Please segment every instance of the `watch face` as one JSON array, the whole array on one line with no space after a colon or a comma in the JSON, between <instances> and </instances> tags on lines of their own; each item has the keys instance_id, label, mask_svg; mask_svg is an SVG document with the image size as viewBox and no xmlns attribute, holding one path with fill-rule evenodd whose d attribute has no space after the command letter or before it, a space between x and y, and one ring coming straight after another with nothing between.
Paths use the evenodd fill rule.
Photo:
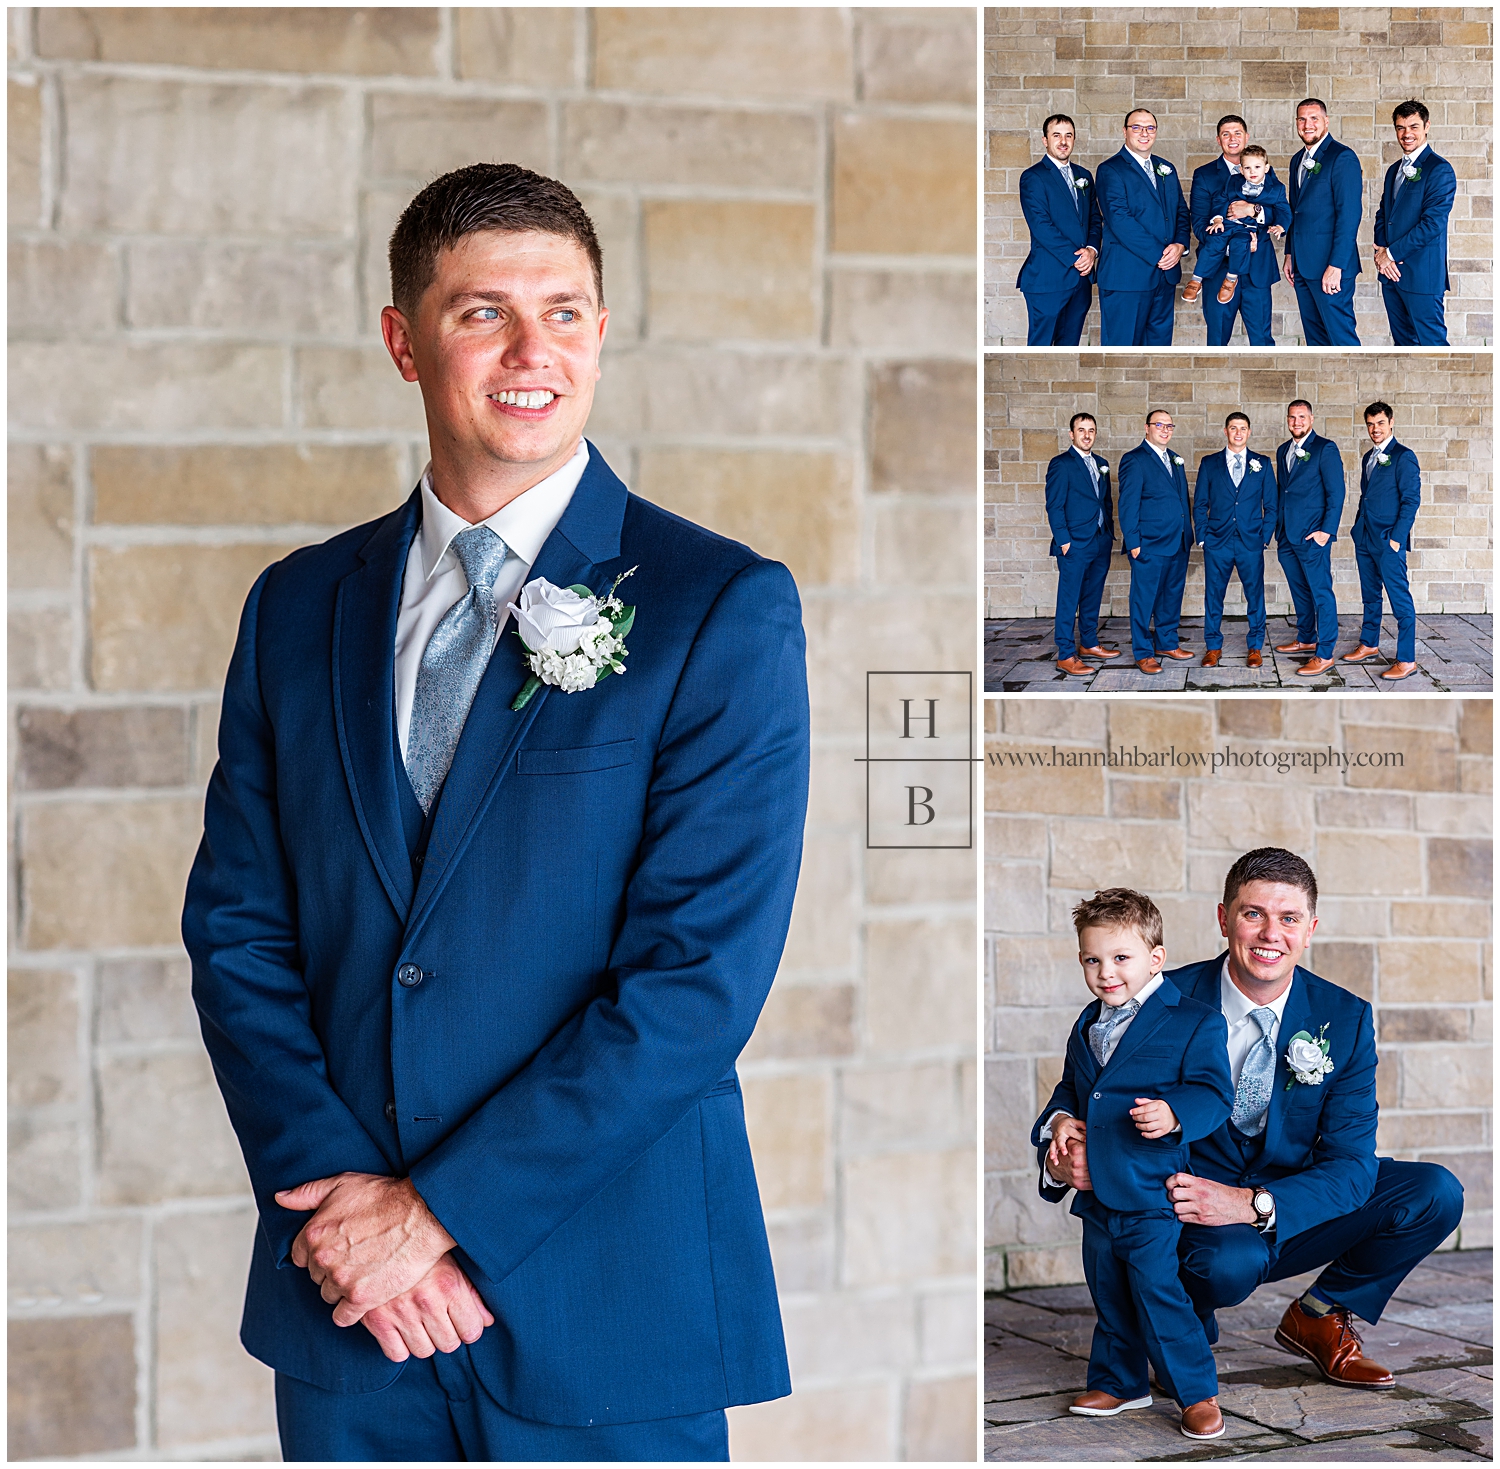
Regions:
<instances>
[{"instance_id":1,"label":"watch face","mask_svg":"<svg viewBox=\"0 0 1500 1469\"><path fill-rule=\"evenodd\" d=\"M1268 1217L1274 1211L1274 1201L1267 1191L1259 1191L1254 1195L1253 1204L1258 1214Z\"/></svg>"}]
</instances>

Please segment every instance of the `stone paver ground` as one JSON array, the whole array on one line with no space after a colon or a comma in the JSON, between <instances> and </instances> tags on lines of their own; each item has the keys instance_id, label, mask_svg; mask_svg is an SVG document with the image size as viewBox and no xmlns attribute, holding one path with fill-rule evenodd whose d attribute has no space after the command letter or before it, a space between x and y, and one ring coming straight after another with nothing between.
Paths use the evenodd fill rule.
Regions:
<instances>
[{"instance_id":1,"label":"stone paver ground","mask_svg":"<svg viewBox=\"0 0 1500 1469\"><path fill-rule=\"evenodd\" d=\"M1221 664L1209 670L1198 666L1205 648L1202 617L1182 619L1181 641L1194 655L1192 662L1165 660L1160 675L1143 675L1130 659L1130 623L1124 615L1100 619L1103 646L1121 648L1122 656L1106 665L1084 659L1097 671L1088 677L1067 675L1057 668L1052 618L1016 618L985 622L985 693L1044 692L1060 694L1181 691L1195 693L1277 689L1311 691L1492 692L1492 615L1478 613L1418 615L1415 674L1393 685L1378 676L1395 658L1395 624L1389 617L1382 625L1382 658L1356 665L1338 663L1324 675L1306 678L1296 675L1308 656L1276 654L1273 646L1295 638L1295 621L1285 616L1268 618L1267 646L1260 670L1246 667L1245 617L1223 619L1225 642ZM1360 615L1341 615L1337 654L1353 649L1359 637Z\"/></svg>"},{"instance_id":2,"label":"stone paver ground","mask_svg":"<svg viewBox=\"0 0 1500 1469\"><path fill-rule=\"evenodd\" d=\"M1083 1285L1010 1291L986 1299L985 1459L995 1461L1167 1461L1247 1457L1295 1461L1492 1460L1491 1251L1435 1253L1409 1274L1377 1327L1359 1323L1367 1355L1397 1375L1395 1389L1365 1392L1326 1384L1309 1362L1275 1347L1273 1333L1287 1305L1316 1278L1314 1274L1264 1286L1238 1307L1218 1313L1220 1340L1214 1349L1227 1434L1217 1441L1193 1442L1180 1435L1177 1407L1169 1398L1109 1420L1069 1415L1068 1403L1083 1390L1095 1312Z\"/></svg>"}]
</instances>

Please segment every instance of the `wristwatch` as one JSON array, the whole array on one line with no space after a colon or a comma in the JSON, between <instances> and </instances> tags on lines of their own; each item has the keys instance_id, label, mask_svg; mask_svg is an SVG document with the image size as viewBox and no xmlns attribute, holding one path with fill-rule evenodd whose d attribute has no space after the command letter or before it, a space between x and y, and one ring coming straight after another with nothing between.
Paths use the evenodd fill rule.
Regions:
<instances>
[{"instance_id":1,"label":"wristwatch","mask_svg":"<svg viewBox=\"0 0 1500 1469\"><path fill-rule=\"evenodd\" d=\"M1273 1226L1275 1215L1275 1204L1272 1195L1264 1189L1254 1189L1252 1202L1256 1215L1255 1227L1263 1234Z\"/></svg>"}]
</instances>

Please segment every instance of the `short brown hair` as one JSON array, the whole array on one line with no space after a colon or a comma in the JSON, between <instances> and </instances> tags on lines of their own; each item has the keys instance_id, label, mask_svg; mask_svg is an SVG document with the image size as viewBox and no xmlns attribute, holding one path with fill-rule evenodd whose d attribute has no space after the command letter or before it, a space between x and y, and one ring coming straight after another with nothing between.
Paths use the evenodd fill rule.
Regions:
<instances>
[{"instance_id":1,"label":"short brown hair","mask_svg":"<svg viewBox=\"0 0 1500 1469\"><path fill-rule=\"evenodd\" d=\"M1317 883L1311 867L1304 859L1288 850L1274 847L1266 847L1252 850L1241 856L1232 866L1226 876L1223 897L1224 907L1229 907L1240 889L1250 882L1266 882L1286 884L1301 889L1308 899L1310 915L1316 915Z\"/></svg>"},{"instance_id":2,"label":"short brown hair","mask_svg":"<svg viewBox=\"0 0 1500 1469\"><path fill-rule=\"evenodd\" d=\"M1086 927L1119 928L1133 930L1153 949L1162 946L1164 929L1162 915L1152 900L1142 893L1126 888L1111 888L1097 891L1093 898L1080 901L1071 911L1076 933L1080 936Z\"/></svg>"},{"instance_id":3,"label":"short brown hair","mask_svg":"<svg viewBox=\"0 0 1500 1469\"><path fill-rule=\"evenodd\" d=\"M1253 156L1268 160L1268 155L1266 150L1263 146L1256 144L1251 144L1242 149L1241 158L1249 157Z\"/></svg>"},{"instance_id":4,"label":"short brown hair","mask_svg":"<svg viewBox=\"0 0 1500 1469\"><path fill-rule=\"evenodd\" d=\"M436 263L441 250L455 247L465 236L482 231L520 232L537 231L571 239L584 250L590 261L597 298L603 306L602 253L592 222L575 195L562 183L514 164L475 163L440 176L421 190L404 210L389 241L392 302L409 319L436 274Z\"/></svg>"}]
</instances>

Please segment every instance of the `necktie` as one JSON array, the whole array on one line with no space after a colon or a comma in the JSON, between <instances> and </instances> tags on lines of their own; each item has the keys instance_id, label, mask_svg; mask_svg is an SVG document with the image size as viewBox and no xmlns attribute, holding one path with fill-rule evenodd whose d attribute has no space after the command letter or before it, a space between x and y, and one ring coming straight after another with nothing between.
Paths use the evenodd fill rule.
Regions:
<instances>
[{"instance_id":1,"label":"necktie","mask_svg":"<svg viewBox=\"0 0 1500 1469\"><path fill-rule=\"evenodd\" d=\"M1313 161L1313 156L1311 152L1304 150L1299 172L1299 187L1305 186L1308 177L1310 166Z\"/></svg>"},{"instance_id":2,"label":"necktie","mask_svg":"<svg viewBox=\"0 0 1500 1469\"><path fill-rule=\"evenodd\" d=\"M510 549L488 526L476 526L457 534L449 545L469 581L469 591L450 608L431 635L418 667L405 765L415 794L425 813L430 811L447 775L477 688L494 649L500 618L492 588Z\"/></svg>"},{"instance_id":3,"label":"necktie","mask_svg":"<svg viewBox=\"0 0 1500 1469\"><path fill-rule=\"evenodd\" d=\"M1060 170L1074 204L1075 211L1082 219L1082 206L1075 180L1071 170L1071 165L1065 163Z\"/></svg>"},{"instance_id":4,"label":"necktie","mask_svg":"<svg viewBox=\"0 0 1500 1469\"><path fill-rule=\"evenodd\" d=\"M1157 186L1157 180L1155 172L1155 162L1154 157L1148 157L1144 167L1154 190Z\"/></svg>"},{"instance_id":5,"label":"necktie","mask_svg":"<svg viewBox=\"0 0 1500 1469\"><path fill-rule=\"evenodd\" d=\"M1132 998L1119 1007L1101 1006L1105 1014L1089 1028L1090 1047L1101 1068L1106 1064L1114 1048L1114 1033L1119 1026L1132 1018L1141 1007L1140 1001Z\"/></svg>"},{"instance_id":6,"label":"necktie","mask_svg":"<svg viewBox=\"0 0 1500 1469\"><path fill-rule=\"evenodd\" d=\"M1373 474L1378 456L1381 451L1378 447L1372 449L1367 455L1365 463L1365 468L1366 476Z\"/></svg>"},{"instance_id":7,"label":"necktie","mask_svg":"<svg viewBox=\"0 0 1500 1469\"><path fill-rule=\"evenodd\" d=\"M1405 171L1410 164L1408 160L1404 158L1398 163L1393 193L1393 198L1398 195L1404 185L1408 182Z\"/></svg>"},{"instance_id":8,"label":"necktie","mask_svg":"<svg viewBox=\"0 0 1500 1469\"><path fill-rule=\"evenodd\" d=\"M1244 469L1241 455L1237 453L1232 455L1231 466L1231 474L1234 485L1238 487L1242 480Z\"/></svg>"},{"instance_id":9,"label":"necktie","mask_svg":"<svg viewBox=\"0 0 1500 1469\"><path fill-rule=\"evenodd\" d=\"M1090 475L1096 498L1101 504L1097 519L1097 525L1102 528L1104 521L1102 510L1102 495L1098 467L1092 455L1086 455L1085 459Z\"/></svg>"},{"instance_id":10,"label":"necktie","mask_svg":"<svg viewBox=\"0 0 1500 1469\"><path fill-rule=\"evenodd\" d=\"M1237 1084L1232 1120L1239 1130L1249 1136L1258 1135L1265 1127L1275 1069L1275 1055L1270 1033L1276 1022L1275 1012L1268 1007L1257 1007L1249 1013L1261 1030L1261 1034L1244 1061Z\"/></svg>"}]
</instances>

